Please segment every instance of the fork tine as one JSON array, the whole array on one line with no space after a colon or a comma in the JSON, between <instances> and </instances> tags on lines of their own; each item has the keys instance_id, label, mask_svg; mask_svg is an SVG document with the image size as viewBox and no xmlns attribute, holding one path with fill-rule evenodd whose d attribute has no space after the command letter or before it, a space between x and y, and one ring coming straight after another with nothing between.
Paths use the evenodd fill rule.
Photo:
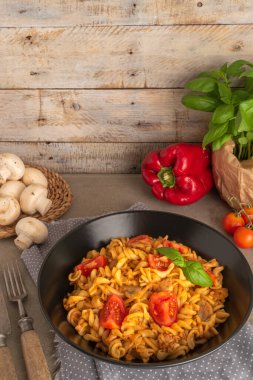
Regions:
<instances>
[{"instance_id":1,"label":"fork tine","mask_svg":"<svg viewBox=\"0 0 253 380\"><path fill-rule=\"evenodd\" d=\"M21 286L22 286L22 291L25 295L27 292L23 282L19 267L16 261L16 265L19 278Z\"/></svg>"},{"instance_id":2,"label":"fork tine","mask_svg":"<svg viewBox=\"0 0 253 380\"><path fill-rule=\"evenodd\" d=\"M6 264L6 268L3 269L4 278L7 294L9 299L22 299L26 297L27 296L27 292L23 281L22 278L19 267L17 262L9 264L10 263Z\"/></svg>"},{"instance_id":3,"label":"fork tine","mask_svg":"<svg viewBox=\"0 0 253 380\"><path fill-rule=\"evenodd\" d=\"M8 297L9 298L11 298L11 292L9 287L9 283L7 277L6 269L4 267L3 272L5 285Z\"/></svg>"},{"instance_id":4,"label":"fork tine","mask_svg":"<svg viewBox=\"0 0 253 380\"><path fill-rule=\"evenodd\" d=\"M12 266L12 270L13 276L16 286L17 292L18 290L18 295L22 294L21 293L20 287L18 281L17 275L14 267L14 263Z\"/></svg>"},{"instance_id":5,"label":"fork tine","mask_svg":"<svg viewBox=\"0 0 253 380\"><path fill-rule=\"evenodd\" d=\"M22 302L23 299L27 296L27 292L25 288L17 262L16 263L6 264L6 269L4 269L4 278L8 297L10 301L17 302L18 304L19 314L21 318L26 317L27 315L26 311Z\"/></svg>"},{"instance_id":6,"label":"fork tine","mask_svg":"<svg viewBox=\"0 0 253 380\"><path fill-rule=\"evenodd\" d=\"M9 265L8 263L7 265L7 270L9 278L9 281L11 285L12 296L16 295L15 294L15 289L13 279Z\"/></svg>"}]
</instances>

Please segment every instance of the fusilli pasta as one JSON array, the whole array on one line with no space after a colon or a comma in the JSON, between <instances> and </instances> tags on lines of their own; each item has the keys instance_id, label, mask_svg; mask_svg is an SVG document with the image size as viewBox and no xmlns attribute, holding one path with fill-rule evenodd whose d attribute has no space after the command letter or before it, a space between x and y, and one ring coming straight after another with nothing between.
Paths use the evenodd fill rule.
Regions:
<instances>
[{"instance_id":1,"label":"fusilli pasta","mask_svg":"<svg viewBox=\"0 0 253 380\"><path fill-rule=\"evenodd\" d=\"M100 250L93 250L89 252L82 262L85 266L86 262L92 263L103 255L104 264L93 268L91 264L90 273L85 275L80 266L76 266L68 278L70 283L74 286L74 290L65 297L63 303L68 313L67 320L83 338L94 343L100 349L116 359L124 359L128 361L137 360L143 361L172 359L184 355L198 345L218 334L217 327L220 323L224 323L229 315L224 309L224 303L229 291L222 287L222 273L223 267L214 259L208 261L197 255L197 253L186 246L170 240L166 237L131 239L127 237L112 239L108 245ZM199 261L204 269L211 275L214 284L210 287L200 287L187 280L182 269L177 267L172 261L160 269L150 266L148 258L151 254L160 260L159 265L163 265L167 261L157 253L156 248L164 246L171 247L179 251L185 259ZM154 292L172 292L176 296L178 307L177 319L169 326L159 324L152 318L149 307L149 299ZM127 310L127 314L118 328L109 328L101 326L100 319L101 311L104 307L109 296L114 295L121 297Z\"/></svg>"}]
</instances>

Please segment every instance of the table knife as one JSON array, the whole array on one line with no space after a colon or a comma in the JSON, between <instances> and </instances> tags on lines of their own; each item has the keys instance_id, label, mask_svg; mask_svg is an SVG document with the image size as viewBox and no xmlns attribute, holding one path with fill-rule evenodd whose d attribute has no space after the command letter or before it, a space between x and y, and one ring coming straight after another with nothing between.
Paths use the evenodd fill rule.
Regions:
<instances>
[{"instance_id":1,"label":"table knife","mask_svg":"<svg viewBox=\"0 0 253 380\"><path fill-rule=\"evenodd\" d=\"M10 335L11 331L11 326L9 317L4 297L0 287L0 375L1 379L6 380L17 380L17 376L12 357L9 347L7 345L7 335Z\"/></svg>"}]
</instances>

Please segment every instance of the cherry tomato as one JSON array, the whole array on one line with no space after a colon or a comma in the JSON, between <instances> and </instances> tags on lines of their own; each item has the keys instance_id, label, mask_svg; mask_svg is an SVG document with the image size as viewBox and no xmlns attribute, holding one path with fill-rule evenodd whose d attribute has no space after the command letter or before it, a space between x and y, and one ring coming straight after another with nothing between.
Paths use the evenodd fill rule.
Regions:
<instances>
[{"instance_id":1,"label":"cherry tomato","mask_svg":"<svg viewBox=\"0 0 253 380\"><path fill-rule=\"evenodd\" d=\"M245 225L245 222L242 216L239 214L232 212L230 212L223 217L223 227L225 231L229 234L233 235L235 231L237 228Z\"/></svg>"},{"instance_id":2,"label":"cherry tomato","mask_svg":"<svg viewBox=\"0 0 253 380\"><path fill-rule=\"evenodd\" d=\"M183 244L168 240L164 240L163 242L163 246L166 247L173 248L177 250L181 253L184 254L188 253L189 249L190 248L184 245Z\"/></svg>"},{"instance_id":3,"label":"cherry tomato","mask_svg":"<svg viewBox=\"0 0 253 380\"><path fill-rule=\"evenodd\" d=\"M103 255L99 255L99 256L93 259L87 259L85 260L80 264L75 267L76 270L81 270L82 274L87 277L88 277L93 269L97 269L100 267L105 267L106 265L106 260L104 256Z\"/></svg>"},{"instance_id":4,"label":"cherry tomato","mask_svg":"<svg viewBox=\"0 0 253 380\"><path fill-rule=\"evenodd\" d=\"M148 254L147 260L150 267L161 271L166 271L172 261L173 260L171 260L165 256L161 255L158 255Z\"/></svg>"},{"instance_id":5,"label":"cherry tomato","mask_svg":"<svg viewBox=\"0 0 253 380\"><path fill-rule=\"evenodd\" d=\"M127 311L123 300L122 297L121 297L117 295L113 294L109 296L109 297L100 313L99 318L100 326L105 327L103 328L111 329L120 328L125 317L127 315Z\"/></svg>"},{"instance_id":6,"label":"cherry tomato","mask_svg":"<svg viewBox=\"0 0 253 380\"><path fill-rule=\"evenodd\" d=\"M210 277L214 285L214 281L215 282L217 278L211 270L205 269L205 270Z\"/></svg>"},{"instance_id":7,"label":"cherry tomato","mask_svg":"<svg viewBox=\"0 0 253 380\"><path fill-rule=\"evenodd\" d=\"M243 208L245 212L246 212L249 217L249 218L243 213L242 212L242 216L245 222L245 224L248 224L249 223L249 219L250 219L252 223L253 221L253 207L245 207Z\"/></svg>"},{"instance_id":8,"label":"cherry tomato","mask_svg":"<svg viewBox=\"0 0 253 380\"><path fill-rule=\"evenodd\" d=\"M152 239L150 236L146 235L137 235L139 236L135 236L129 239L128 244L128 245L132 245L136 243L151 243Z\"/></svg>"},{"instance_id":9,"label":"cherry tomato","mask_svg":"<svg viewBox=\"0 0 253 380\"><path fill-rule=\"evenodd\" d=\"M163 291L161 292L153 293L150 298L148 304L149 308L149 312L152 317L157 324L166 326L170 326L177 320L178 308L177 298L175 294L171 292L167 291Z\"/></svg>"},{"instance_id":10,"label":"cherry tomato","mask_svg":"<svg viewBox=\"0 0 253 380\"><path fill-rule=\"evenodd\" d=\"M253 247L253 230L250 229L246 227L240 227L236 229L236 230L233 237L236 244L238 246L241 248L249 248Z\"/></svg>"}]
</instances>

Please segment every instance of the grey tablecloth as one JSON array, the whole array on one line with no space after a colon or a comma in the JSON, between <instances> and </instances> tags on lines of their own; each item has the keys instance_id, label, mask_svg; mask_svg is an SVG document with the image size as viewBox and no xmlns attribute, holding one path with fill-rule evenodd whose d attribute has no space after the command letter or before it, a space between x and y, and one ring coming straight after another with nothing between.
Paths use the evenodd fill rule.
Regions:
<instances>
[{"instance_id":1,"label":"grey tablecloth","mask_svg":"<svg viewBox=\"0 0 253 380\"><path fill-rule=\"evenodd\" d=\"M66 343L56 335L55 339L57 349L56 353L60 364L60 369L57 374L57 378L64 380L137 380L235 380L244 380L253 378L253 327L247 323L242 330L233 338L215 353L211 354L206 357L188 364L173 367L166 369L132 369L96 361L81 353L76 349ZM22 258L36 285L40 267L49 250L55 242L68 232L90 218L86 218L75 218L53 222L48 225L49 233L49 238L43 245L39 246L34 245L29 249L22 252ZM145 209L145 205L138 203L131 207L131 209Z\"/></svg>"}]
</instances>

